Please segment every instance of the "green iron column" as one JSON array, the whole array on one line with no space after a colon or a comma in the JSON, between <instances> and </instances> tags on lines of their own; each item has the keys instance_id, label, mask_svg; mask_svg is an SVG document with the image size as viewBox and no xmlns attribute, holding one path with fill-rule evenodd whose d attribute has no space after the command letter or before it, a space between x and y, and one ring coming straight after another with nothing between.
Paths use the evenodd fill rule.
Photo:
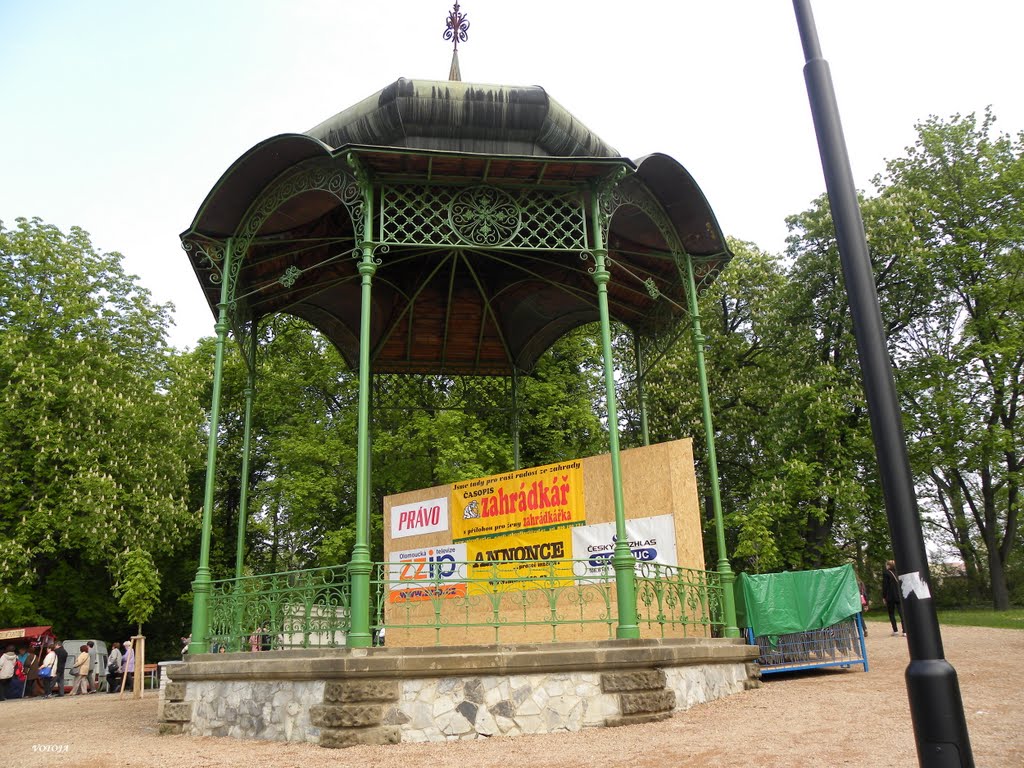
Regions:
<instances>
[{"instance_id":1,"label":"green iron column","mask_svg":"<svg viewBox=\"0 0 1024 768\"><path fill-rule=\"evenodd\" d=\"M241 464L239 515L237 529L235 579L241 578L243 569L245 536L247 523L249 484L249 469L251 446L252 411L255 389L255 377L256 351L258 343L257 324L253 320L251 331L247 378L244 394L245 399Z\"/></svg>"},{"instance_id":2,"label":"green iron column","mask_svg":"<svg viewBox=\"0 0 1024 768\"><path fill-rule=\"evenodd\" d=\"M373 214L373 188L367 180L362 184L365 198L364 211L362 254L358 269L361 279L361 304L358 377L357 458L356 537L350 564L351 586L351 624L347 642L350 647L369 647L372 640L369 627L370 580L372 569L369 545L369 482L370 450L369 433L370 375L371 285L376 269L372 244L369 240L372 234Z\"/></svg>"},{"instance_id":3,"label":"green iron column","mask_svg":"<svg viewBox=\"0 0 1024 768\"><path fill-rule=\"evenodd\" d=\"M593 253L595 262L593 278L597 288L607 405L607 411L616 533L616 538L612 561L615 575L618 622L616 637L622 639L640 638L636 607L635 559L629 547L625 524L625 517L620 456L618 419L607 290L610 274L606 267L606 254L600 222L599 200L596 193L593 197L594 245Z\"/></svg>"},{"instance_id":4,"label":"green iron column","mask_svg":"<svg viewBox=\"0 0 1024 768\"><path fill-rule=\"evenodd\" d=\"M521 467L520 446L519 411L518 390L518 370L513 363L511 382L511 405L512 409L511 418L511 426L513 445L513 457L514 469L518 471Z\"/></svg>"},{"instance_id":5,"label":"green iron column","mask_svg":"<svg viewBox=\"0 0 1024 768\"><path fill-rule=\"evenodd\" d=\"M235 580L241 579L243 572L245 541L248 512L249 480L249 467L251 448L252 411L255 388L256 351L258 343L257 323L254 319L251 324L250 348L247 352L247 380L244 392L245 397L240 482L240 492L236 542ZM231 644L232 650L241 650L242 626L244 607L240 597L235 607ZM240 586L236 580L235 589L239 590Z\"/></svg>"},{"instance_id":6,"label":"green iron column","mask_svg":"<svg viewBox=\"0 0 1024 768\"><path fill-rule=\"evenodd\" d=\"M639 334L634 333L633 340L635 354L636 372L636 380L641 431L642 446L650 446L647 413L647 403L644 382L644 376Z\"/></svg>"},{"instance_id":7,"label":"green iron column","mask_svg":"<svg viewBox=\"0 0 1024 768\"><path fill-rule=\"evenodd\" d=\"M703 423L705 433L708 471L716 534L716 545L718 557L717 566L723 591L725 615L725 636L732 638L740 636L736 620L735 598L733 588L735 579L727 555L718 476L711 408L704 359L704 338L701 326L692 259L688 253L685 258L687 271L687 293L692 325L693 339L697 363Z\"/></svg>"},{"instance_id":8,"label":"green iron column","mask_svg":"<svg viewBox=\"0 0 1024 768\"><path fill-rule=\"evenodd\" d=\"M190 653L207 653L209 649L208 631L209 627L208 607L210 594L212 589L209 559L216 472L217 444L219 425L219 417L225 346L229 323L228 310L231 297L231 274L233 266L233 239L229 238L226 243L221 274L221 294L218 306L218 317L215 327L216 336L215 361L207 454L207 464L201 530L201 548L196 577L192 584L193 592L193 608Z\"/></svg>"}]
</instances>

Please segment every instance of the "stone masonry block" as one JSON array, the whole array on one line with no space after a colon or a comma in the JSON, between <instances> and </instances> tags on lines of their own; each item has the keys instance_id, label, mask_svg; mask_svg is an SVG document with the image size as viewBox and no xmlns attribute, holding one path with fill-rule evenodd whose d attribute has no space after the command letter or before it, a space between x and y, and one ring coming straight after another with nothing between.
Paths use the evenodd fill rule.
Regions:
<instances>
[{"instance_id":1,"label":"stone masonry block","mask_svg":"<svg viewBox=\"0 0 1024 768\"><path fill-rule=\"evenodd\" d=\"M665 673L659 669L650 670L632 670L608 673L602 673L601 678L602 691L606 693L629 691L660 690L664 688L666 684Z\"/></svg>"},{"instance_id":2,"label":"stone masonry block","mask_svg":"<svg viewBox=\"0 0 1024 768\"><path fill-rule=\"evenodd\" d=\"M327 682L324 691L324 703L344 702L397 701L399 693L398 680L381 680L365 679Z\"/></svg>"},{"instance_id":3,"label":"stone masonry block","mask_svg":"<svg viewBox=\"0 0 1024 768\"><path fill-rule=\"evenodd\" d=\"M186 686L186 682L168 682L164 689L164 697L167 702L179 702L185 700Z\"/></svg>"},{"instance_id":4,"label":"stone masonry block","mask_svg":"<svg viewBox=\"0 0 1024 768\"><path fill-rule=\"evenodd\" d=\"M171 723L163 722L159 723L158 732L159 735L177 735L183 732L183 723Z\"/></svg>"},{"instance_id":5,"label":"stone masonry block","mask_svg":"<svg viewBox=\"0 0 1024 768\"><path fill-rule=\"evenodd\" d=\"M614 727L654 722L667 719L671 717L671 712L662 712L658 713L650 713L627 715L617 717L607 718L605 721L605 727Z\"/></svg>"},{"instance_id":6,"label":"stone masonry block","mask_svg":"<svg viewBox=\"0 0 1024 768\"><path fill-rule=\"evenodd\" d=\"M395 744L400 742L401 736L399 728L395 726L382 726L371 728L325 728L321 730L320 739L320 746L328 748L341 748L360 745L372 745Z\"/></svg>"},{"instance_id":7,"label":"stone masonry block","mask_svg":"<svg viewBox=\"0 0 1024 768\"><path fill-rule=\"evenodd\" d=\"M623 693L619 695L620 708L623 715L628 715L644 713L670 712L674 709L676 701L676 695L674 691L668 690L654 691Z\"/></svg>"},{"instance_id":8,"label":"stone masonry block","mask_svg":"<svg viewBox=\"0 0 1024 768\"><path fill-rule=\"evenodd\" d=\"M167 702L164 707L164 720L172 722L190 722L192 717L193 702Z\"/></svg>"},{"instance_id":9,"label":"stone masonry block","mask_svg":"<svg viewBox=\"0 0 1024 768\"><path fill-rule=\"evenodd\" d=\"M378 703L343 703L339 704L331 704L315 705L309 709L312 725L323 728L364 728L370 726L377 726L381 724L384 706Z\"/></svg>"}]
</instances>

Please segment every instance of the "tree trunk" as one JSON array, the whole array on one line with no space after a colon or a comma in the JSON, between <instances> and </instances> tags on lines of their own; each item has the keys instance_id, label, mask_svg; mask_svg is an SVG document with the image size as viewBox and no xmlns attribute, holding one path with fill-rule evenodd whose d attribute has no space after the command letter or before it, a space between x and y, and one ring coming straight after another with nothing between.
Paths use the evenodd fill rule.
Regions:
<instances>
[{"instance_id":1,"label":"tree trunk","mask_svg":"<svg viewBox=\"0 0 1024 768\"><path fill-rule=\"evenodd\" d=\"M1010 606L1009 592L1004 567L997 547L993 545L989 547L988 559L992 589L993 606L995 610L1002 611L1008 610Z\"/></svg>"}]
</instances>

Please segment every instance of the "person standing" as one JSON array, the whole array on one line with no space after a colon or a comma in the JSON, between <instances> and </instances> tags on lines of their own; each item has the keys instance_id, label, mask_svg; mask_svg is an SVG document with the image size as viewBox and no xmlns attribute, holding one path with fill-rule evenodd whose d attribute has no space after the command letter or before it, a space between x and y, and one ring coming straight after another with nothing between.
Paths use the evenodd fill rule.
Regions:
<instances>
[{"instance_id":1,"label":"person standing","mask_svg":"<svg viewBox=\"0 0 1024 768\"><path fill-rule=\"evenodd\" d=\"M22 661L23 669L26 675L22 691L22 697L26 698L37 695L39 656L30 648L24 648L23 653L19 653L19 659Z\"/></svg>"},{"instance_id":2,"label":"person standing","mask_svg":"<svg viewBox=\"0 0 1024 768\"><path fill-rule=\"evenodd\" d=\"M122 672L125 673L124 678L124 690L133 690L133 682L135 667L135 655L131 639L123 643Z\"/></svg>"},{"instance_id":3,"label":"person standing","mask_svg":"<svg viewBox=\"0 0 1024 768\"><path fill-rule=\"evenodd\" d=\"M71 693L72 696L80 694L88 694L89 663L90 658L88 646L83 644L80 648L80 651L72 667L75 681Z\"/></svg>"},{"instance_id":4,"label":"person standing","mask_svg":"<svg viewBox=\"0 0 1024 768\"><path fill-rule=\"evenodd\" d=\"M6 700L8 694L8 690L12 685L15 674L16 664L19 660L14 650L14 645L8 645L5 652L0 658L0 701Z\"/></svg>"},{"instance_id":5,"label":"person standing","mask_svg":"<svg viewBox=\"0 0 1024 768\"><path fill-rule=\"evenodd\" d=\"M89 663L89 671L88 678L89 688L88 692L93 693L97 692L99 687L99 682L98 655L95 647L95 643L92 639L86 642L90 658Z\"/></svg>"},{"instance_id":6,"label":"person standing","mask_svg":"<svg viewBox=\"0 0 1024 768\"><path fill-rule=\"evenodd\" d=\"M120 677L122 669L122 654L119 645L115 642L110 643L111 650L108 659L107 673L108 693L117 693L120 689Z\"/></svg>"},{"instance_id":7,"label":"person standing","mask_svg":"<svg viewBox=\"0 0 1024 768\"><path fill-rule=\"evenodd\" d=\"M64 694L64 680L68 654L61 641L57 640L54 648L57 658L57 671L56 675L57 695L63 698Z\"/></svg>"},{"instance_id":8,"label":"person standing","mask_svg":"<svg viewBox=\"0 0 1024 768\"><path fill-rule=\"evenodd\" d=\"M50 698L53 686L55 679L58 660L53 646L46 646L43 660L38 669L38 677L43 698Z\"/></svg>"},{"instance_id":9,"label":"person standing","mask_svg":"<svg viewBox=\"0 0 1024 768\"><path fill-rule=\"evenodd\" d=\"M868 629L864 618L864 614L870 607L870 603L868 597L867 589L864 581L859 578L857 580L861 604L861 611L860 615L861 619L861 625L863 629L864 636L868 637Z\"/></svg>"},{"instance_id":10,"label":"person standing","mask_svg":"<svg viewBox=\"0 0 1024 768\"><path fill-rule=\"evenodd\" d=\"M889 560L883 573L882 594L887 610L892 629L892 636L906 636L902 612L899 580L896 573L894 560ZM895 617L898 612L900 619L900 629L898 632Z\"/></svg>"}]
</instances>

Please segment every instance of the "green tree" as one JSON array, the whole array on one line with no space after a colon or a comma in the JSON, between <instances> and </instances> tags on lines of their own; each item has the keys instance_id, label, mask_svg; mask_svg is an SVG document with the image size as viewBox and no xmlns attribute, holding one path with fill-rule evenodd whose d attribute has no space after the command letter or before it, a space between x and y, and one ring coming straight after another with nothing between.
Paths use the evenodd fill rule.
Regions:
<instances>
[{"instance_id":1,"label":"green tree","mask_svg":"<svg viewBox=\"0 0 1024 768\"><path fill-rule=\"evenodd\" d=\"M196 520L185 503L190 470L202 460L196 432L203 416L193 391L178 386L180 372L174 352L165 342L170 307L153 303L136 278L124 272L119 253L97 253L85 232L75 227L67 234L38 220L18 219L14 230L0 226L0 445L0 624L42 619L98 634L108 626L82 626L69 609L66 595L45 587L67 578L66 567L99 585L112 585L117 555L125 549L144 549L157 558L171 555L192 532ZM98 611L94 616L110 618L112 611Z\"/></svg>"},{"instance_id":2,"label":"green tree","mask_svg":"<svg viewBox=\"0 0 1024 768\"><path fill-rule=\"evenodd\" d=\"M142 635L142 625L149 620L159 602L161 585L160 576L152 557L149 552L141 548L125 550L118 559L117 566L118 578L113 591L130 622L137 625L139 635Z\"/></svg>"},{"instance_id":3,"label":"green tree","mask_svg":"<svg viewBox=\"0 0 1024 768\"><path fill-rule=\"evenodd\" d=\"M906 373L903 389L913 414L919 468L931 481L931 495L948 532L971 574L987 568L995 608L1006 609L1011 598L1005 570L1018 537L1022 461L1020 413L1024 388L1024 133L1014 137L994 132L995 117L989 109L983 117L955 115L947 121L932 117L917 126L918 139L904 157L891 161L878 183L884 186L883 197L899 196L910 205L916 244L927 251L936 290L928 315L907 336L899 360ZM975 532L984 553L979 558Z\"/></svg>"}]
</instances>

